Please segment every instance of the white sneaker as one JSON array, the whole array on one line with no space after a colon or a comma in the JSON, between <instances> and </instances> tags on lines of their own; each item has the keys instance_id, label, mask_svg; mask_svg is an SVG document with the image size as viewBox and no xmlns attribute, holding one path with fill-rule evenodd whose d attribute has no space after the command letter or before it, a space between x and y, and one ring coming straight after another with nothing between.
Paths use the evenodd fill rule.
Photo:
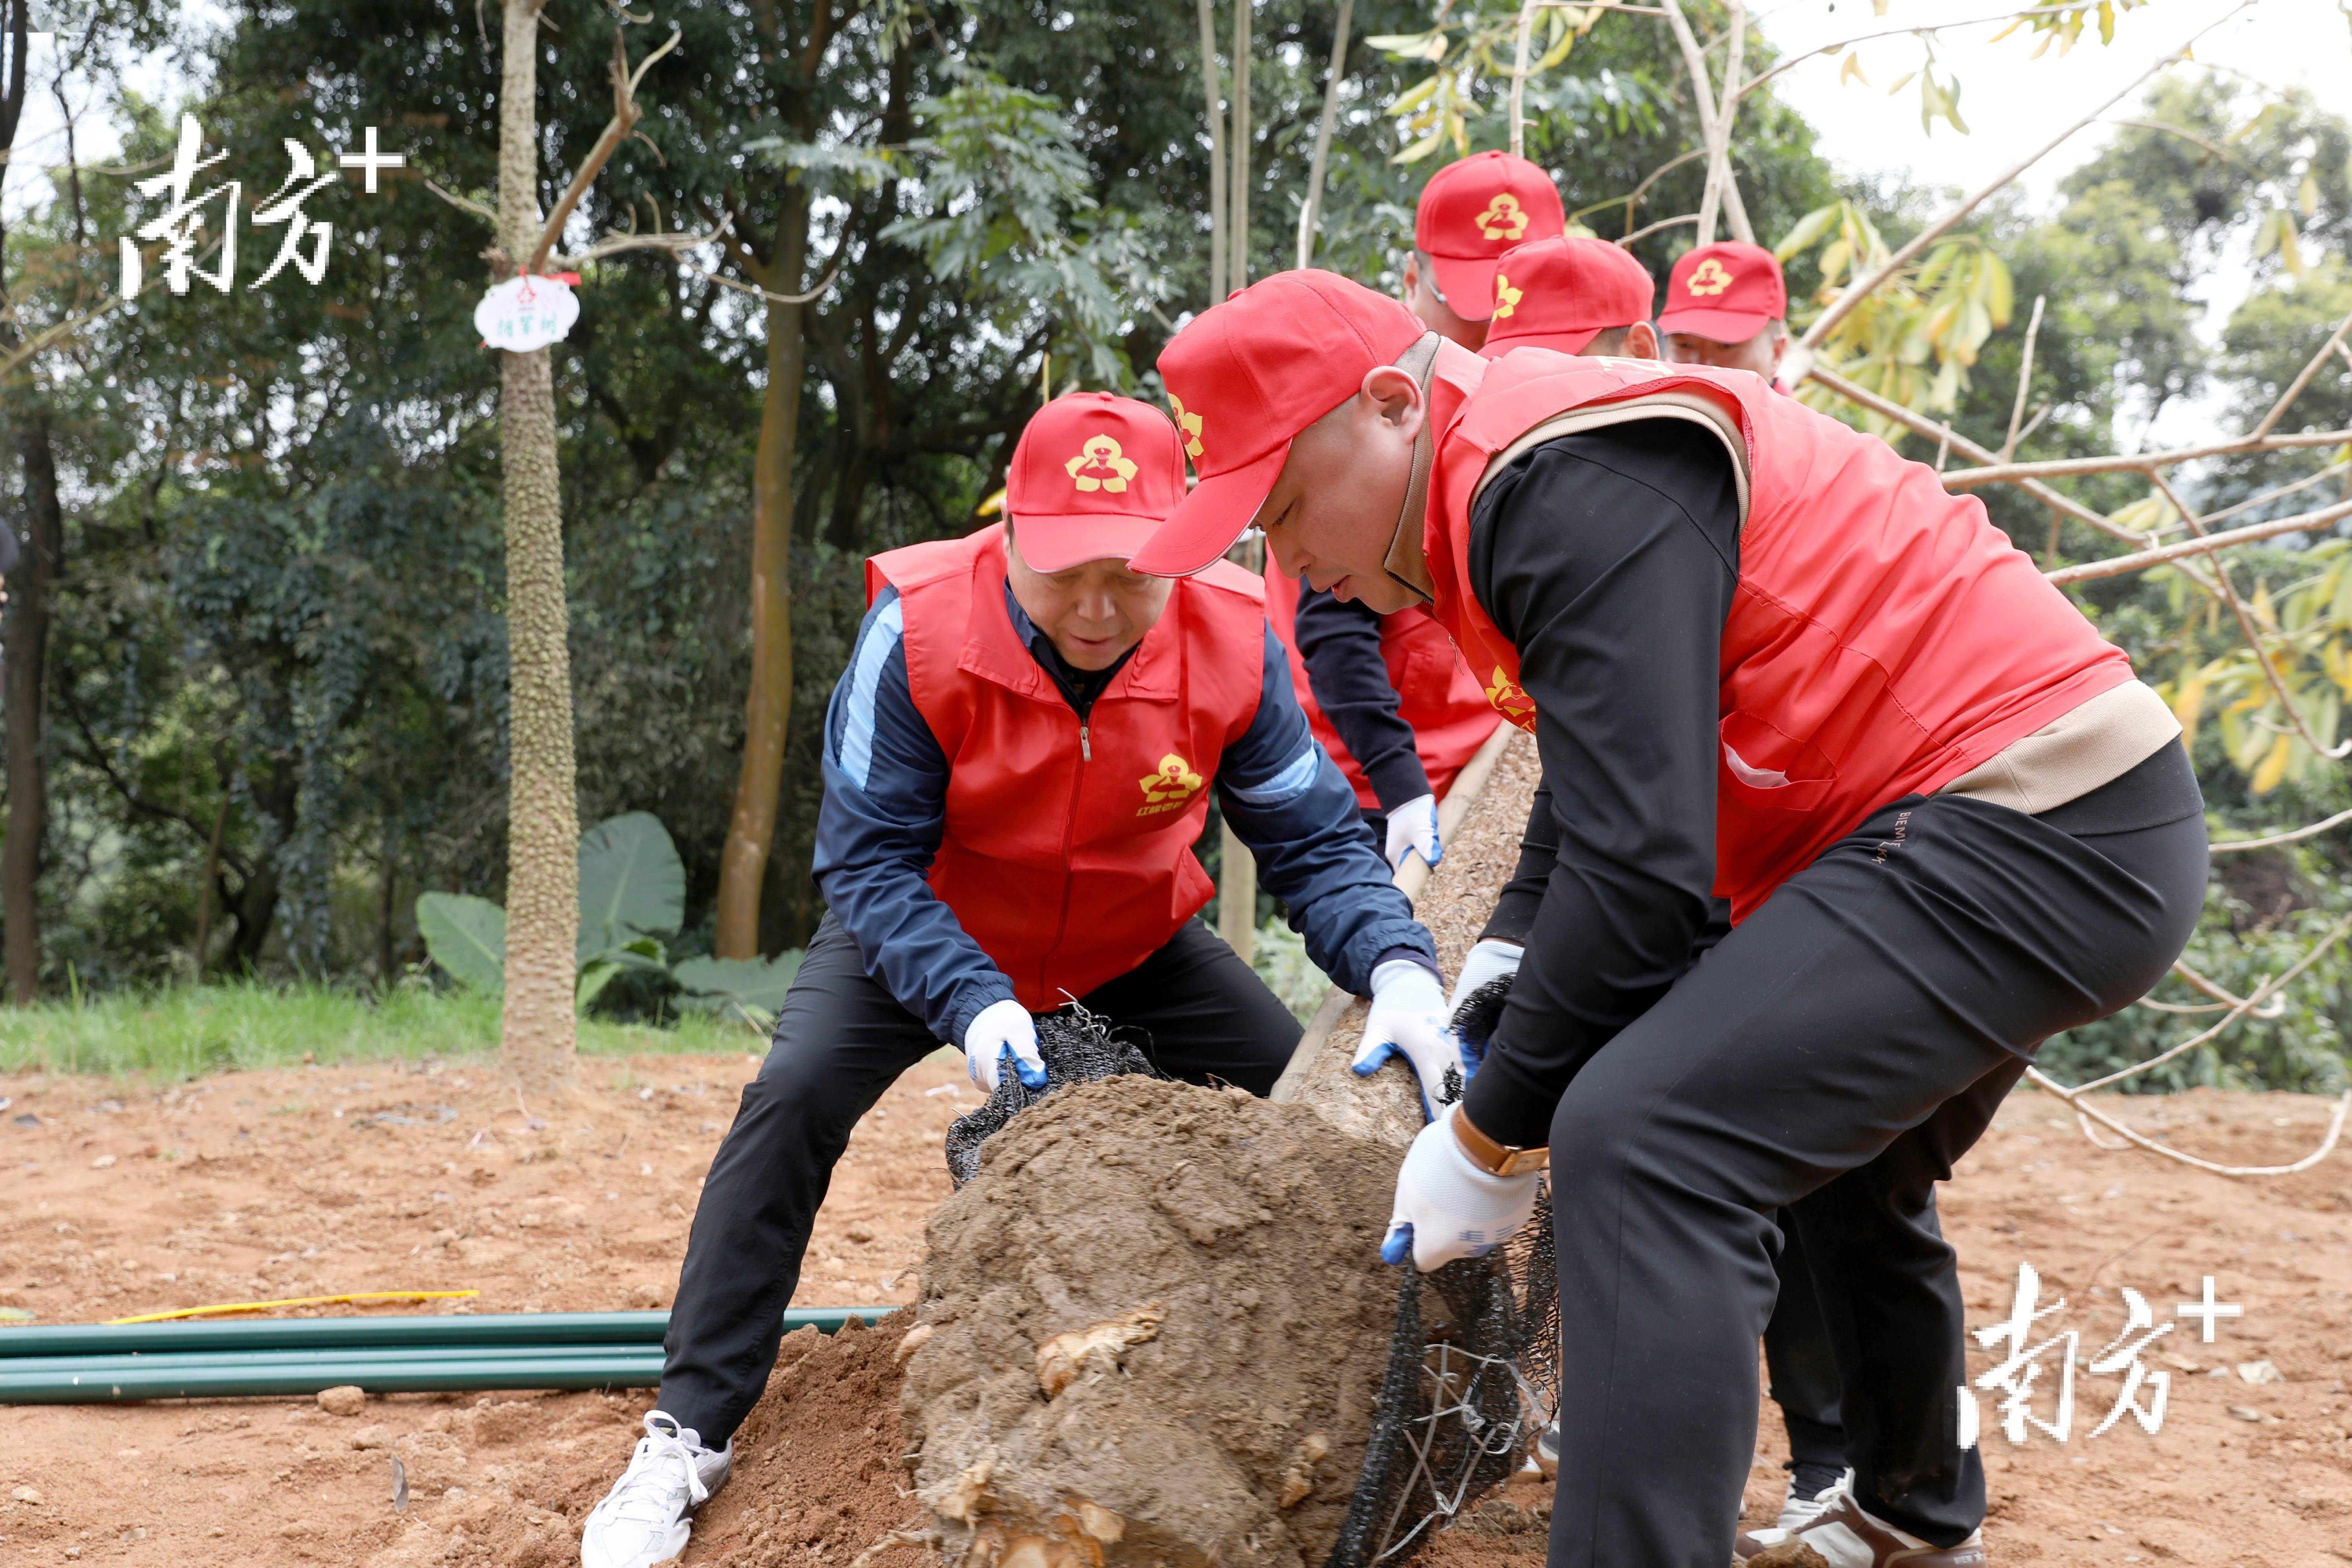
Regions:
<instances>
[{"instance_id":1,"label":"white sneaker","mask_svg":"<svg viewBox=\"0 0 2352 1568\"><path fill-rule=\"evenodd\" d=\"M640 1440L626 1469L584 1522L582 1542L583 1568L646 1568L678 1555L689 1540L691 1513L725 1482L731 1464L731 1446L716 1453L702 1447L694 1429L682 1429L671 1416L656 1410L644 1417L647 1436Z\"/></svg>"},{"instance_id":2,"label":"white sneaker","mask_svg":"<svg viewBox=\"0 0 2352 1568\"><path fill-rule=\"evenodd\" d=\"M1741 1560L1788 1541L1823 1514L1840 1494L1852 1489L1855 1473L1849 1468L1839 1479L1810 1498L1800 1494L1797 1477L1792 1476L1779 1517L1773 1526L1741 1532L1735 1544L1736 1555Z\"/></svg>"}]
</instances>

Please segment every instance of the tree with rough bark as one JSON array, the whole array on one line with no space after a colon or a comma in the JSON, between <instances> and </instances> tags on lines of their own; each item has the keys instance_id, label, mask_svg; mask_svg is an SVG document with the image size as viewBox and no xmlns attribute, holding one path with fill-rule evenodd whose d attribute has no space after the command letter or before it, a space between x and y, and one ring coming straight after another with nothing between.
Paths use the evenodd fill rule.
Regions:
<instances>
[{"instance_id":1,"label":"tree with rough bark","mask_svg":"<svg viewBox=\"0 0 2352 1568\"><path fill-rule=\"evenodd\" d=\"M50 412L41 387L16 374L33 356L93 318L83 311L34 335L24 332L7 285L5 220L0 217L0 374L14 383L6 400L12 444L23 466L24 522L17 569L9 581L10 601L0 619L0 719L5 725L5 773L8 804L5 843L0 843L0 932L9 997L21 1005L38 1000L42 953L38 887L49 805L47 680L58 582L64 561L65 533ZM0 3L0 182L5 182L27 93L28 0ZM152 41L152 26L112 1L93 7L56 76L62 103L62 81L102 42L127 36ZM79 185L73 191L79 222Z\"/></svg>"},{"instance_id":2,"label":"tree with rough bark","mask_svg":"<svg viewBox=\"0 0 2352 1568\"><path fill-rule=\"evenodd\" d=\"M578 926L578 815L555 402L550 349L501 351L500 431L504 491L509 674L509 863L500 1066L522 1089L543 1091L569 1087L573 1071ZM498 246L491 257L495 279L541 275L568 220L614 151L643 115L634 94L645 73L675 42L656 50L631 71L618 31L611 73L615 113L550 214L542 218L538 201L537 63L542 0L504 0L497 212ZM582 254L581 262L639 244L675 250L703 236L609 239Z\"/></svg>"}]
</instances>

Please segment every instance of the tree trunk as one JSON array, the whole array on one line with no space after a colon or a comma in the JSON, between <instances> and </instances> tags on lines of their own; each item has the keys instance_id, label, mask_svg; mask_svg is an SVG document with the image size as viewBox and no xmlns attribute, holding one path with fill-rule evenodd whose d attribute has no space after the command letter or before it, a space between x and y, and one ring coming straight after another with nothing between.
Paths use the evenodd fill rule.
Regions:
<instances>
[{"instance_id":1,"label":"tree trunk","mask_svg":"<svg viewBox=\"0 0 2352 1568\"><path fill-rule=\"evenodd\" d=\"M509 865L501 1068L521 1087L542 1091L569 1086L576 1042L573 1002L578 921L578 826L551 351L542 348L528 353L503 352L500 404L510 678ZM520 268L536 247L539 226L535 93L538 0L505 0L499 168L501 243L510 268Z\"/></svg>"},{"instance_id":2,"label":"tree trunk","mask_svg":"<svg viewBox=\"0 0 2352 1568\"><path fill-rule=\"evenodd\" d=\"M0 638L0 658L5 660L5 765L9 810L5 847L0 847L0 921L5 921L5 953L11 995L21 1005L38 999L40 962L37 886L46 822L47 785L43 746L46 644L53 612L52 598L62 558L62 519L46 411L27 413L16 441L25 468L26 518L29 527L15 575L9 581L5 638Z\"/></svg>"},{"instance_id":3,"label":"tree trunk","mask_svg":"<svg viewBox=\"0 0 2352 1568\"><path fill-rule=\"evenodd\" d=\"M772 850L793 686L789 565L793 505L792 484L803 370L802 304L767 300L767 379L755 464L751 596L751 673L746 704L743 759L720 871L714 949L719 958L756 959L761 955L759 921L763 873ZM793 184L786 185L772 266L765 268L761 285L774 293L797 294L803 287L809 215L803 189Z\"/></svg>"}]
</instances>

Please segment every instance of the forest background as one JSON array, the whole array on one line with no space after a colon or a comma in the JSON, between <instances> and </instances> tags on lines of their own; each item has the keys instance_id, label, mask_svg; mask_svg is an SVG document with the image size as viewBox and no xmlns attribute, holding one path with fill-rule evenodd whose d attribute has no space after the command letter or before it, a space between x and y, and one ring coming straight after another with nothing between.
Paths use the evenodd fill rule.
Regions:
<instances>
[{"instance_id":1,"label":"forest background","mask_svg":"<svg viewBox=\"0 0 2352 1568\"><path fill-rule=\"evenodd\" d=\"M388 1005L453 983L428 963L414 910L420 892L504 896L508 757L497 363L473 326L489 232L461 203L496 184L498 31L457 0L271 0L210 13L103 3L28 10L56 37L25 89L122 130L119 158L50 171L53 194L0 239L4 514L50 574L0 618L9 752L0 872L14 1006L0 1015L0 1067L52 1052L40 1019L111 995L136 1009L202 986ZM548 0L538 79L544 209L613 114L605 70L620 30L635 60L677 33L637 89L645 115L576 211L577 234L719 229L712 245L612 254L585 269L579 323L554 353L581 822L650 813L677 847L685 897L667 956L710 952L747 734L754 543L763 526L787 559L777 807L755 911L760 952L800 947L824 910L809 872L823 711L861 614L866 554L971 529L1045 383L1159 395L1152 358L1210 289L1213 156L1192 7L846 0L696 0L624 14L604 0ZM1962 252L2000 264L1960 321L1877 347L1877 386L1983 446L2039 460L2125 450L2183 399L2250 428L2352 310L2352 129L2305 96L2186 65L2122 108L2046 203L2005 191L1960 229ZM2168 569L2084 583L2069 591L2189 719L2217 836L2288 829L2352 807L2335 734L2352 678L2352 579L2342 540L2305 533L2232 553L2235 578L2280 681L2266 681L2221 599ZM1600 13L1526 85L1526 143L1583 225L1616 238L1700 207L1702 133L1683 56L1663 18ZM1421 183L1440 161L1509 140L1505 72L1466 70L1433 120L1424 0L1360 0L1342 62L1314 261L1393 289ZM257 206L289 167L289 138L330 162L371 127L408 162L371 195L347 173L310 199L310 217L335 225L325 278L252 287L279 233L248 229L234 289L147 293L113 310L120 238L152 217L185 112ZM1804 120L1764 87L1747 100L1732 156L1758 238L1788 242L1794 323L1873 241L1898 246L1945 203L1942 193L1840 177ZM1332 52L1334 5L1261 0L1250 13L1245 242L1252 277L1291 265ZM2191 963L2240 996L2286 968L2352 907L2352 841L2329 834L2219 860ZM2264 1009L2136 1084L2344 1088L2352 963L2334 947ZM2218 459L2183 479L2180 496L2207 515L2263 494L2232 525L2352 493L2347 451L2327 447ZM2018 543L2052 565L2118 552L2115 542L2011 488L1979 491ZM2172 1013L2139 1007L2053 1045L2061 1077L2137 1058L2182 1032ZM2144 529L2179 521L2143 474L2055 480L2078 505ZM595 994L600 1016L667 1024L680 999L667 970L634 967ZM2314 377L2282 431L2352 425L2350 358ZM2216 348L2198 337L2198 287L2227 257L2253 274ZM1931 62L1896 85L1958 132L1961 95ZM1693 231L1669 222L1631 247L1661 280ZM1268 900L1265 966L1297 992L1303 981ZM190 96L152 102L132 85L160 50ZM1517 6L1448 7L1457 49ZM1727 16L1704 0L1685 9L1719 52ZM1212 7L1228 94L1234 15ZM2176 980L2169 1007L2213 1006ZM1777 62L1751 35L1750 74ZM2156 4L2124 25L2171 26Z\"/></svg>"}]
</instances>

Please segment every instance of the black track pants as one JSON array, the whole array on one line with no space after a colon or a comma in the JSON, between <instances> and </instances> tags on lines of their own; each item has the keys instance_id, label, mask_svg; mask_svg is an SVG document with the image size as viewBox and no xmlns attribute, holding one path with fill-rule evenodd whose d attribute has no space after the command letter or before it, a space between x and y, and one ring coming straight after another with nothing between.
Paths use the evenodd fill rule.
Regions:
<instances>
[{"instance_id":1,"label":"black track pants","mask_svg":"<svg viewBox=\"0 0 2352 1568\"><path fill-rule=\"evenodd\" d=\"M713 1162L696 1214L667 1331L659 1407L716 1448L730 1438L765 1388L814 1220L856 1124L902 1072L939 1048L940 1041L867 973L856 944L829 914L822 922L779 1015L771 1048ZM1228 1082L1262 1096L1271 1090L1302 1034L1299 1024L1232 949L1195 919L1134 970L1087 994L1082 1003L1141 1047L1160 1070L1189 1082Z\"/></svg>"},{"instance_id":2,"label":"black track pants","mask_svg":"<svg viewBox=\"0 0 2352 1568\"><path fill-rule=\"evenodd\" d=\"M1982 1466L1958 1447L1956 1389L1967 1375L1955 1257L1935 1225L1932 1188L1975 1140L2041 1040L2126 1005L2160 977L2193 930L2206 879L2205 828L2185 756L2172 747L2099 793L2106 809L2032 816L1970 799L1908 797L1879 812L1783 886L1653 1007L1586 1063L1558 1105L1550 1144L1564 1346L1560 1460L1549 1568L1722 1568L1729 1557L1757 1425L1757 1342L1775 1303L1776 1209L1791 1209L1836 1350L1848 1453L1864 1508L1937 1544L1956 1544L1982 1520ZM2177 813L2131 810L2132 789ZM2090 832L2121 818L2131 831Z\"/></svg>"},{"instance_id":3,"label":"black track pants","mask_svg":"<svg viewBox=\"0 0 2352 1568\"><path fill-rule=\"evenodd\" d=\"M1840 1384L1834 1345L1803 1247L1802 1237L1784 1210L1778 1220L1784 1239L1775 1263L1779 1294L1762 1336L1769 1395L1781 1409L1790 1453L1787 1468L1793 1472L1800 1465L1841 1471L1846 1468L1846 1437L1840 1415Z\"/></svg>"}]
</instances>

